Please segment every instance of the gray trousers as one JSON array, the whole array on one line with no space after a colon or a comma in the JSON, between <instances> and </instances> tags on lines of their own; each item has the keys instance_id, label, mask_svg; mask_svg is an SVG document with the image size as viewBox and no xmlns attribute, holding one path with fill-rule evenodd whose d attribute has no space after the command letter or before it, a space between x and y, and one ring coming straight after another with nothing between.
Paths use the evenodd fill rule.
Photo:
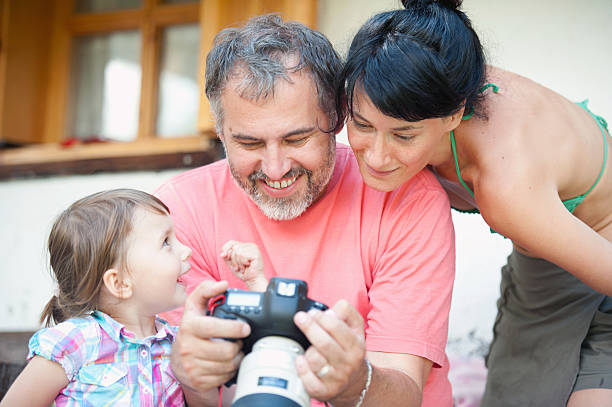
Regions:
<instances>
[{"instance_id":1,"label":"gray trousers","mask_svg":"<svg viewBox=\"0 0 612 407\"><path fill-rule=\"evenodd\" d=\"M595 291L564 270L545 260L528 257L514 250L508 258L508 263L502 269L501 293L498 302L498 313L493 330L494 335L486 361L488 372L487 381L481 407L565 407L569 397L573 391L592 388L603 388L612 389L612 299Z\"/></svg>"}]
</instances>

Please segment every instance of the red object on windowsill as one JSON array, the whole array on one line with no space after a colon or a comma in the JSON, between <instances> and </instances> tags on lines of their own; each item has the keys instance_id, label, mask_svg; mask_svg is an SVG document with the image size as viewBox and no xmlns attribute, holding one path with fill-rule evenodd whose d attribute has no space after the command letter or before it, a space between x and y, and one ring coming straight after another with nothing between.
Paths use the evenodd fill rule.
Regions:
<instances>
[{"instance_id":1,"label":"red object on windowsill","mask_svg":"<svg viewBox=\"0 0 612 407\"><path fill-rule=\"evenodd\" d=\"M105 143L111 140L104 137L96 136L91 136L91 137L80 139L73 137L68 138L60 142L60 146L67 148L71 147L77 144L84 144Z\"/></svg>"}]
</instances>

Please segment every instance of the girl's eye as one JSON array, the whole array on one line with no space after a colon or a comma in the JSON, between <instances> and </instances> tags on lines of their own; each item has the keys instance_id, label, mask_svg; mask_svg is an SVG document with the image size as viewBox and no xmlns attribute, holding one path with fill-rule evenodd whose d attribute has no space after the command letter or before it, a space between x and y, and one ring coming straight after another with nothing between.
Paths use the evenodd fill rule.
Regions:
<instances>
[{"instance_id":1,"label":"girl's eye","mask_svg":"<svg viewBox=\"0 0 612 407\"><path fill-rule=\"evenodd\" d=\"M162 245L162 246L166 247L164 246L170 246L170 244L168 238L165 238Z\"/></svg>"}]
</instances>

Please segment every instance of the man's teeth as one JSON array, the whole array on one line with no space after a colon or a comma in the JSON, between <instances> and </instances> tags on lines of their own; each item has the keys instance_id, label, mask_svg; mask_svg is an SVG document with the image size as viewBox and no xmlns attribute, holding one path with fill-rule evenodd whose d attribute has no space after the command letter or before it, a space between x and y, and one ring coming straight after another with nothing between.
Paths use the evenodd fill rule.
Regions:
<instances>
[{"instance_id":1,"label":"man's teeth","mask_svg":"<svg viewBox=\"0 0 612 407\"><path fill-rule=\"evenodd\" d=\"M282 180L281 182L277 181L265 180L265 183L269 186L276 189L282 189L287 187L291 185L297 178L297 176L294 177L286 180Z\"/></svg>"}]
</instances>

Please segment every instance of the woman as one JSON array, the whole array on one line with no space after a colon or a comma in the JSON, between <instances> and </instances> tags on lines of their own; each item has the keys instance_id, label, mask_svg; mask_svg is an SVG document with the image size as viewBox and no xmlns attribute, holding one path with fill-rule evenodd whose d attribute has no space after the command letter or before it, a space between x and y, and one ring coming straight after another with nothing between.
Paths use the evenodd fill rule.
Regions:
<instances>
[{"instance_id":1,"label":"woman","mask_svg":"<svg viewBox=\"0 0 612 407\"><path fill-rule=\"evenodd\" d=\"M405 9L381 13L369 19L354 38L339 83L339 103L348 109L347 133L366 184L385 192L397 187L427 166L434 172L447 191L454 209L480 213L492 230L512 240L515 247L502 271L501 295L487 364L489 372L482 406L569 406L612 405L612 298L612 224L612 160L607 157L612 142L604 120L590 112L585 103L576 104L524 77L485 65L482 47L467 16L458 9L461 0L403 0Z\"/></svg>"}]
</instances>

